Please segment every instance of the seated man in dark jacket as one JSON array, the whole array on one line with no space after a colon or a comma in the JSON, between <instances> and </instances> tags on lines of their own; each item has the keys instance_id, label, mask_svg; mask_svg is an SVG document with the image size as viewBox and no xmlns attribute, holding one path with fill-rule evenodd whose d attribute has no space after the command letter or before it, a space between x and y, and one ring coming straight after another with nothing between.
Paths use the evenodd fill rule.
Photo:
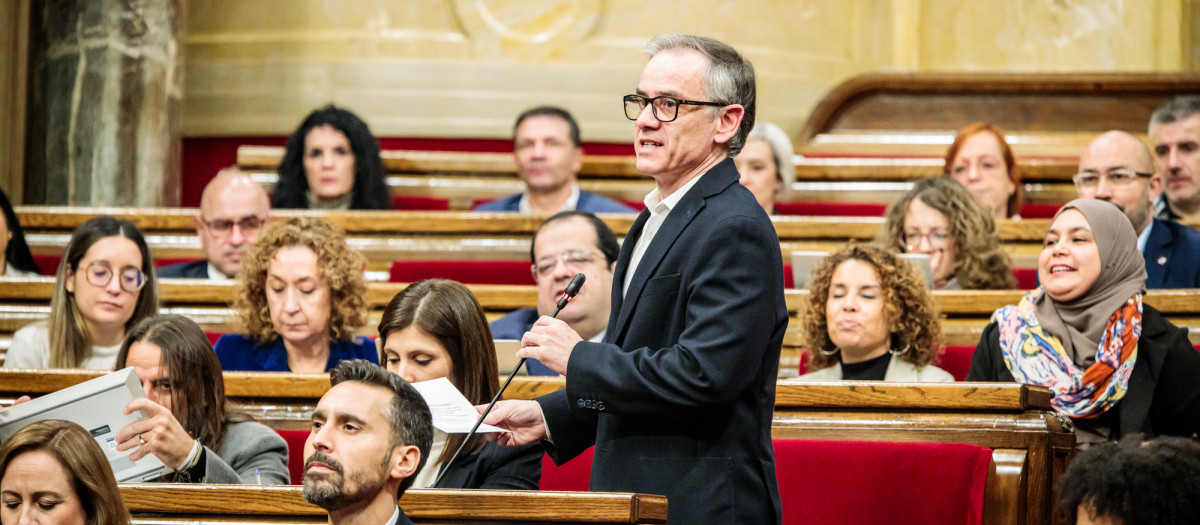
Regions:
<instances>
[{"instance_id":1,"label":"seated man in dark jacket","mask_svg":"<svg viewBox=\"0 0 1200 525\"><path fill-rule=\"evenodd\" d=\"M557 315L585 339L598 342L603 340L609 319L613 270L619 250L619 245L611 229L593 214L581 211L567 211L556 214L542 223L534 236L531 251L534 275L538 289L538 306L514 311L490 324L493 338L519 340L540 316L552 314L567 285L576 273L585 273L585 284L578 295ZM557 375L536 360L530 359L527 363L530 375Z\"/></svg>"},{"instance_id":2,"label":"seated man in dark jacket","mask_svg":"<svg viewBox=\"0 0 1200 525\"><path fill-rule=\"evenodd\" d=\"M205 188L202 196L199 216L195 218L196 231L206 256L205 260L181 263L157 269L160 278L191 278L225 280L233 278L242 267L242 259L251 245L257 240L260 229L269 218L270 202L261 185L254 181L245 173L234 170L222 170Z\"/></svg>"}]
</instances>

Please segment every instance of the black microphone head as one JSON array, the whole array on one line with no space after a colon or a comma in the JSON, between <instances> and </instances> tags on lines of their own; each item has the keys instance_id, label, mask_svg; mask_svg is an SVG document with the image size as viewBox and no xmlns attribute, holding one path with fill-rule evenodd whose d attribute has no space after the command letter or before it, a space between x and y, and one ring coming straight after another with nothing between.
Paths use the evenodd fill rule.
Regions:
<instances>
[{"instance_id":1,"label":"black microphone head","mask_svg":"<svg viewBox=\"0 0 1200 525\"><path fill-rule=\"evenodd\" d=\"M577 273L565 288L565 294L572 297L578 294L587 277L582 273Z\"/></svg>"}]
</instances>

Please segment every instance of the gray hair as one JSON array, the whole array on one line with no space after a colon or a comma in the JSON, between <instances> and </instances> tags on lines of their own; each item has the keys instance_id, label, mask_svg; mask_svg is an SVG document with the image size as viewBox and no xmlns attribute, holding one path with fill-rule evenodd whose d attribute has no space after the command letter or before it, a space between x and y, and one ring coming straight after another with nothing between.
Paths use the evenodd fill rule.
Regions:
<instances>
[{"instance_id":1,"label":"gray hair","mask_svg":"<svg viewBox=\"0 0 1200 525\"><path fill-rule=\"evenodd\" d=\"M762 140L768 144L772 152L772 156L775 162L777 179L782 183L782 193L786 195L792 188L795 178L794 148L788 136L783 130L773 123L763 121L757 123L748 135L746 140Z\"/></svg>"},{"instance_id":2,"label":"gray hair","mask_svg":"<svg viewBox=\"0 0 1200 525\"><path fill-rule=\"evenodd\" d=\"M702 86L706 95L715 101L727 104L740 104L745 109L738 132L728 141L729 157L736 156L744 146L747 136L754 125L756 105L756 89L754 69L751 63L740 55L733 47L712 38L674 33L665 33L655 37L646 45L645 52L652 57L662 51L678 49L690 49L705 55L709 60L709 64L702 76ZM710 117L715 117L719 109L715 107L706 107Z\"/></svg>"},{"instance_id":3,"label":"gray hair","mask_svg":"<svg viewBox=\"0 0 1200 525\"><path fill-rule=\"evenodd\" d=\"M1194 96L1179 96L1159 108L1152 114L1149 125L1148 134L1152 134L1155 124L1167 124L1172 123L1186 119L1196 114L1200 114L1200 97Z\"/></svg>"}]
</instances>

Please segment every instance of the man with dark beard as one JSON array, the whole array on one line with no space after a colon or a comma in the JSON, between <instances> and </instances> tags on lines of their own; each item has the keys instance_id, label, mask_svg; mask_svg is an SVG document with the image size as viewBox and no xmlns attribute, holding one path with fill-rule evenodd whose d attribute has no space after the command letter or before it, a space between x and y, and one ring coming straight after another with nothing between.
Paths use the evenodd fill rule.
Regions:
<instances>
[{"instance_id":1,"label":"man with dark beard","mask_svg":"<svg viewBox=\"0 0 1200 525\"><path fill-rule=\"evenodd\" d=\"M306 442L303 487L303 499L328 510L330 524L369 524L412 525L396 503L413 481L412 477L425 464L432 442L432 420L429 408L414 388L398 376L362 359L344 361L331 371L331 388L320 400L312 416L312 431Z\"/></svg>"}]
</instances>

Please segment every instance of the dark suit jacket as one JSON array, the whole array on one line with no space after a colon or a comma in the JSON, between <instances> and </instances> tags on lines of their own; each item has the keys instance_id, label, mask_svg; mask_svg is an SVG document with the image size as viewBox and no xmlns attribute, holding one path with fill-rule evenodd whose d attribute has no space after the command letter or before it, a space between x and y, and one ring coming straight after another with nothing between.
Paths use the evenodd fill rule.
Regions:
<instances>
[{"instance_id":1,"label":"dark suit jacket","mask_svg":"<svg viewBox=\"0 0 1200 525\"><path fill-rule=\"evenodd\" d=\"M1144 250L1144 257L1146 264L1147 276L1146 289L1200 288L1200 233L1190 227L1171 221L1165 221L1154 219L1152 228Z\"/></svg>"},{"instance_id":2,"label":"dark suit jacket","mask_svg":"<svg viewBox=\"0 0 1200 525\"><path fill-rule=\"evenodd\" d=\"M600 195L581 190L575 210L596 213L636 213L637 211L624 204ZM519 204L522 194L518 193L488 202L475 207L475 211L514 212L519 211Z\"/></svg>"},{"instance_id":3,"label":"dark suit jacket","mask_svg":"<svg viewBox=\"0 0 1200 525\"><path fill-rule=\"evenodd\" d=\"M1192 436L1200 432L1200 354L1189 342L1187 331L1171 324L1149 305L1143 305L1142 333L1138 343L1138 360L1131 373L1126 396L1109 410L1116 410L1117 427L1112 429L1113 440L1127 433L1143 433L1147 438L1160 435ZM1013 382L1014 378L1005 364L1000 347L998 325L993 322L987 326L973 357L966 381L998 381Z\"/></svg>"},{"instance_id":4,"label":"dark suit jacket","mask_svg":"<svg viewBox=\"0 0 1200 525\"><path fill-rule=\"evenodd\" d=\"M156 269L156 275L160 278L184 278L209 279L207 271L208 260L200 260L189 262L179 263Z\"/></svg>"},{"instance_id":5,"label":"dark suit jacket","mask_svg":"<svg viewBox=\"0 0 1200 525\"><path fill-rule=\"evenodd\" d=\"M543 449L536 445L518 448L505 448L488 441L478 454L460 456L451 464L443 468L442 477L434 488L522 490L539 490Z\"/></svg>"},{"instance_id":6,"label":"dark suit jacket","mask_svg":"<svg viewBox=\"0 0 1200 525\"><path fill-rule=\"evenodd\" d=\"M559 465L595 444L590 490L666 494L672 524L721 523L771 524L780 522L780 507L770 431L781 343L788 320L783 293L782 256L773 224L748 190L738 184L739 174L730 158L703 175L667 217L645 253L624 296L621 291L631 255L650 213L644 210L632 226L618 257L614 278L612 310L605 343L578 342L568 363L566 389L539 398L553 445L547 448Z\"/></svg>"},{"instance_id":7,"label":"dark suit jacket","mask_svg":"<svg viewBox=\"0 0 1200 525\"><path fill-rule=\"evenodd\" d=\"M540 317L536 308L531 307L516 310L490 323L489 326L494 339L507 339L520 340L536 321ZM529 376L560 376L536 359L526 359L526 366Z\"/></svg>"}]
</instances>

